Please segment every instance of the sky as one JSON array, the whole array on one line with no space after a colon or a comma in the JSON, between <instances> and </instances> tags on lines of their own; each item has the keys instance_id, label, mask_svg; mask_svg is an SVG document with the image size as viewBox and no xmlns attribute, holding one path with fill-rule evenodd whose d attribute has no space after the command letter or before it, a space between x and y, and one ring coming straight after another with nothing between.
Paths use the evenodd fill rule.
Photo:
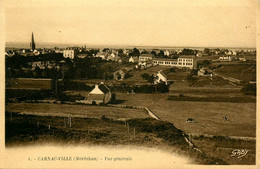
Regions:
<instances>
[{"instance_id":1,"label":"sky","mask_svg":"<svg viewBox=\"0 0 260 169\"><path fill-rule=\"evenodd\" d=\"M256 47L256 10L257 5L255 0L213 0L209 1L205 0L123 0L97 0L93 1L87 0L82 0L66 1L56 0L52 1L48 0L11 0L7 1L1 1L1 5L5 10L5 36L6 42L29 42L31 39L31 33L34 32L35 42L68 43L80 43L96 45L161 46L204 47Z\"/></svg>"}]
</instances>

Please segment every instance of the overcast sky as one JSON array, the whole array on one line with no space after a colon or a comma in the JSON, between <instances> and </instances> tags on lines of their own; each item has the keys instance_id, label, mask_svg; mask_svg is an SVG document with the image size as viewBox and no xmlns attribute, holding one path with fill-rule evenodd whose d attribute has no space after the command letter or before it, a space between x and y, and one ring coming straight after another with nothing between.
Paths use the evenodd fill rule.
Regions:
<instances>
[{"instance_id":1,"label":"overcast sky","mask_svg":"<svg viewBox=\"0 0 260 169\"><path fill-rule=\"evenodd\" d=\"M5 8L6 19L6 42L29 42L31 37L31 33L34 32L35 42L80 43L103 45L134 45L157 46L213 47L256 47L256 7L257 5L255 0L235 0L237 1L223 0L212 1L204 0L194 0L190 1L186 0L103 0L83 1L79 0L67 1L55 0L57 1L43 0L38 0L14 1L2 1L1 6Z\"/></svg>"}]
</instances>

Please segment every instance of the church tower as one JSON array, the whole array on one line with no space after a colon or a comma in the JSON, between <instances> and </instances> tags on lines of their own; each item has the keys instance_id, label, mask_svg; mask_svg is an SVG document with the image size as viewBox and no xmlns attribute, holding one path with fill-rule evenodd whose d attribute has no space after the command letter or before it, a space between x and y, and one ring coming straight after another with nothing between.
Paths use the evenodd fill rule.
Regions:
<instances>
[{"instance_id":1,"label":"church tower","mask_svg":"<svg viewBox=\"0 0 260 169\"><path fill-rule=\"evenodd\" d=\"M32 50L33 51L34 51L36 47L35 48L34 36L32 32L32 37L31 41L30 46Z\"/></svg>"}]
</instances>

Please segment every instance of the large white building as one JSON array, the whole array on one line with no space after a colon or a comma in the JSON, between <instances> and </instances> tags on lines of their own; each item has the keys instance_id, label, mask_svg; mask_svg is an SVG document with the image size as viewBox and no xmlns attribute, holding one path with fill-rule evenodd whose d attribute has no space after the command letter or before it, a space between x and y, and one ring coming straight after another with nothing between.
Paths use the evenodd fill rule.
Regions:
<instances>
[{"instance_id":1,"label":"large white building","mask_svg":"<svg viewBox=\"0 0 260 169\"><path fill-rule=\"evenodd\" d=\"M171 66L180 67L191 68L189 69L197 68L197 64L196 57L192 55L185 55L181 56L177 59L160 58L157 58L153 59L153 64L156 65Z\"/></svg>"},{"instance_id":2,"label":"large white building","mask_svg":"<svg viewBox=\"0 0 260 169\"><path fill-rule=\"evenodd\" d=\"M74 59L75 53L76 52L72 49L67 49L63 51L63 55L65 59L66 58Z\"/></svg>"},{"instance_id":3,"label":"large white building","mask_svg":"<svg viewBox=\"0 0 260 169\"><path fill-rule=\"evenodd\" d=\"M185 67L193 69L191 68L197 68L197 64L195 56L191 55L183 55L182 57L181 55L178 59L178 67Z\"/></svg>"}]
</instances>

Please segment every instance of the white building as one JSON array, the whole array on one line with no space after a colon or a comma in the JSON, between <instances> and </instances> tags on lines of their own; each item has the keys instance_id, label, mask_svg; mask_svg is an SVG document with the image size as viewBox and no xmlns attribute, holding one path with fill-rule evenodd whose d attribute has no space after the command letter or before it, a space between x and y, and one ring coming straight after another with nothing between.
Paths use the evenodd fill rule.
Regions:
<instances>
[{"instance_id":1,"label":"white building","mask_svg":"<svg viewBox=\"0 0 260 169\"><path fill-rule=\"evenodd\" d=\"M139 61L141 62L150 61L148 60L153 60L153 56L150 54L143 54L139 56Z\"/></svg>"},{"instance_id":2,"label":"white building","mask_svg":"<svg viewBox=\"0 0 260 169\"><path fill-rule=\"evenodd\" d=\"M164 52L165 57L166 56L170 56L170 52L167 50L165 51Z\"/></svg>"},{"instance_id":3,"label":"white building","mask_svg":"<svg viewBox=\"0 0 260 169\"><path fill-rule=\"evenodd\" d=\"M87 100L93 104L97 104L104 103L104 104L108 103L111 99L112 95L110 90L102 81L99 85L95 85L95 88L88 94L88 98Z\"/></svg>"},{"instance_id":4,"label":"white building","mask_svg":"<svg viewBox=\"0 0 260 169\"><path fill-rule=\"evenodd\" d=\"M191 68L196 68L197 66L197 62L195 56L191 55L182 55L184 56L180 56L178 59L178 67L185 67L189 68L193 69Z\"/></svg>"},{"instance_id":5,"label":"white building","mask_svg":"<svg viewBox=\"0 0 260 169\"><path fill-rule=\"evenodd\" d=\"M155 78L155 83L157 84L158 83L165 82L167 85L167 77L162 71L161 69L160 72L159 70Z\"/></svg>"},{"instance_id":6,"label":"white building","mask_svg":"<svg viewBox=\"0 0 260 169\"><path fill-rule=\"evenodd\" d=\"M139 58L138 60L138 57L134 56L135 57L131 56L129 59L129 62L135 63L138 62Z\"/></svg>"},{"instance_id":7,"label":"white building","mask_svg":"<svg viewBox=\"0 0 260 169\"><path fill-rule=\"evenodd\" d=\"M155 65L170 66L178 66L178 60L177 59L173 59L161 58L155 58L157 59L153 59L153 64Z\"/></svg>"},{"instance_id":8,"label":"white building","mask_svg":"<svg viewBox=\"0 0 260 169\"><path fill-rule=\"evenodd\" d=\"M74 59L75 51L71 49L67 49L69 50L64 50L63 53L64 58L67 58Z\"/></svg>"},{"instance_id":9,"label":"white building","mask_svg":"<svg viewBox=\"0 0 260 169\"><path fill-rule=\"evenodd\" d=\"M154 59L153 60L153 64L155 65L172 66L179 67L183 67L192 69L197 67L197 64L196 57L192 55L185 55L181 56L177 59L158 58Z\"/></svg>"},{"instance_id":10,"label":"white building","mask_svg":"<svg viewBox=\"0 0 260 169\"><path fill-rule=\"evenodd\" d=\"M233 57L231 56L221 56L220 55L219 60L224 61L232 61L233 59Z\"/></svg>"}]
</instances>

